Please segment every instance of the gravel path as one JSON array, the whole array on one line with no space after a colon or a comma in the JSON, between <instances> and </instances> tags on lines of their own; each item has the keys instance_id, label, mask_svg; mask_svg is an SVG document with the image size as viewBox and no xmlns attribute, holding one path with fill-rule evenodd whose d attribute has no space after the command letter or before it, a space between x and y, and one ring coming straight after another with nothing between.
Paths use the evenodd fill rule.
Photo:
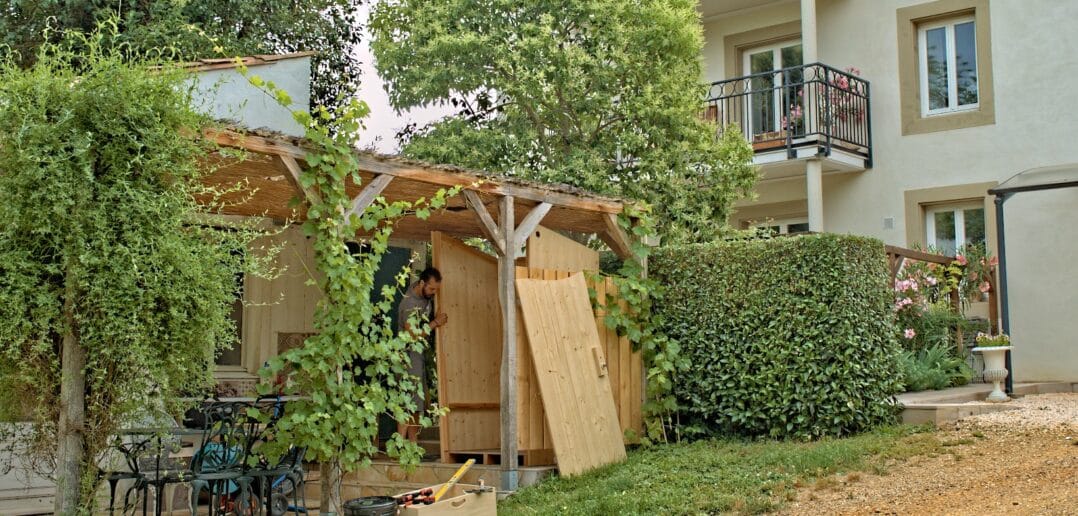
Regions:
<instances>
[{"instance_id":1,"label":"gravel path","mask_svg":"<svg viewBox=\"0 0 1078 516\"><path fill-rule=\"evenodd\" d=\"M884 476L862 473L836 476L801 490L796 501L790 502L783 514L966 514L973 515L996 514L1078 515L1078 392L1027 396L1010 402L1018 409L970 417L937 432L944 452L915 458L902 463L888 465Z\"/></svg>"}]
</instances>

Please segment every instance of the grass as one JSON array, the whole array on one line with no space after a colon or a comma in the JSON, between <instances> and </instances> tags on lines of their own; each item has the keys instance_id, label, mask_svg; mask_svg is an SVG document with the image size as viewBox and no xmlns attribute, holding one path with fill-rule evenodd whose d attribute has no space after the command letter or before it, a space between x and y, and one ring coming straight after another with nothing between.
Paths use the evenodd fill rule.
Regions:
<instances>
[{"instance_id":1,"label":"grass","mask_svg":"<svg viewBox=\"0 0 1078 516\"><path fill-rule=\"evenodd\" d=\"M514 515L556 514L579 515L683 514L740 513L754 514L774 510L795 497L798 486L811 486L815 489L827 489L835 482L831 475L841 472L869 471L883 473L889 460L941 452L942 444L927 427L894 426L853 437L806 443L770 441L718 440L673 444L631 451L627 461L572 478L554 478L520 491L499 505L499 514Z\"/></svg>"}]
</instances>

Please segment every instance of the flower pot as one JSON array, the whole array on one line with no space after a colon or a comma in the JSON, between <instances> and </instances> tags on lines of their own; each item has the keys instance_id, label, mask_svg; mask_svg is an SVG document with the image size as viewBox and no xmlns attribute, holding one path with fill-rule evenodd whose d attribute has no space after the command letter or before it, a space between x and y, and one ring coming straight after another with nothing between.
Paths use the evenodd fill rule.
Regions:
<instances>
[{"instance_id":1,"label":"flower pot","mask_svg":"<svg viewBox=\"0 0 1078 516\"><path fill-rule=\"evenodd\" d=\"M986 401L993 402L1005 402L1010 400L1000 387L1000 383L1008 377L1009 372L1006 367L1006 353L1014 348L1011 346L994 346L992 347L975 347L971 351L981 353L983 357L985 366L984 373L984 380L993 382L994 386L993 390L986 399Z\"/></svg>"}]
</instances>

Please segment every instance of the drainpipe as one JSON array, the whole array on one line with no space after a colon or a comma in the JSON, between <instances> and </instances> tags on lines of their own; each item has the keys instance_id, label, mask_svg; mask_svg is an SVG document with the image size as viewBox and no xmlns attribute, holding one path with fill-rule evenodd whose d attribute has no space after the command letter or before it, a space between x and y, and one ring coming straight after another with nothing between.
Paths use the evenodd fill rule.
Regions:
<instances>
[{"instance_id":1,"label":"drainpipe","mask_svg":"<svg viewBox=\"0 0 1078 516\"><path fill-rule=\"evenodd\" d=\"M1007 282L1004 214L1004 203L1011 194L1007 193L997 193L994 201L996 208L996 228L998 244L999 280L998 284L1000 303L1000 328L1003 333L1010 335L1009 312ZM1005 366L1009 372L1006 381L1006 394L1013 394L1013 384L1014 372L1012 363L1011 352L1007 350L1005 358Z\"/></svg>"}]
</instances>

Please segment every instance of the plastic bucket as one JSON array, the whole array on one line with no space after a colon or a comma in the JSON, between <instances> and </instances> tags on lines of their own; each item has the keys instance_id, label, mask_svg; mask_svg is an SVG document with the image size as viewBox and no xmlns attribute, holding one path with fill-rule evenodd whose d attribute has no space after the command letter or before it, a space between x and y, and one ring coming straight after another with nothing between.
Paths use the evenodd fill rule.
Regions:
<instances>
[{"instance_id":1,"label":"plastic bucket","mask_svg":"<svg viewBox=\"0 0 1078 516\"><path fill-rule=\"evenodd\" d=\"M395 498L384 496L373 496L349 500L343 503L343 516L397 516L397 502Z\"/></svg>"}]
</instances>

